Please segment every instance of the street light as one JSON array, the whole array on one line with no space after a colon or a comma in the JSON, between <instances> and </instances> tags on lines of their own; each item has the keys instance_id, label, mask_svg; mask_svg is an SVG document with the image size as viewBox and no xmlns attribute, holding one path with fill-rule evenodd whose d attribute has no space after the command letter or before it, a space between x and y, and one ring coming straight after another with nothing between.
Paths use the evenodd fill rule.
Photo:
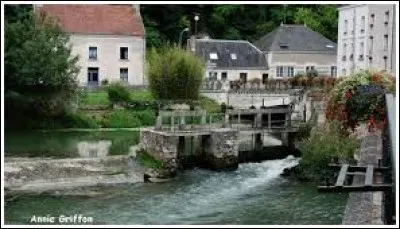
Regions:
<instances>
[{"instance_id":1,"label":"street light","mask_svg":"<svg viewBox=\"0 0 400 229\"><path fill-rule=\"evenodd\" d=\"M181 44L183 32L185 32L189 31L189 28L186 28L182 30L179 37L179 41L178 45L181 46Z\"/></svg>"},{"instance_id":2,"label":"street light","mask_svg":"<svg viewBox=\"0 0 400 229\"><path fill-rule=\"evenodd\" d=\"M199 16L197 15L196 14L194 18L195 22L195 35L197 35L197 21L199 20Z\"/></svg>"}]
</instances>

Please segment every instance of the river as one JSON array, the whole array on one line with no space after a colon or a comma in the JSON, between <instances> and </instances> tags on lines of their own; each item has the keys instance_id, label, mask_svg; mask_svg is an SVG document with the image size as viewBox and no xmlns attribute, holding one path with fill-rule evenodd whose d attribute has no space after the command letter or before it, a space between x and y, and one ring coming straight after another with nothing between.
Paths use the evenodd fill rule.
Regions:
<instances>
[{"instance_id":1,"label":"river","mask_svg":"<svg viewBox=\"0 0 400 229\"><path fill-rule=\"evenodd\" d=\"M341 224L343 214L348 194L336 194L318 193L315 184L307 184L294 181L280 176L283 169L295 165L299 160L290 156L282 160L272 160L259 163L242 163L236 171L224 172L216 172L198 169L188 170L181 173L174 179L166 183L145 183L129 185L90 188L100 194L92 197L75 195L67 196L41 195L24 195L6 204L5 211L5 224L28 224L32 216L44 216L48 214L52 216L81 214L86 217L93 217L94 224L170 225L174 224L193 225L218 225L225 224L268 225L282 224L301 225L312 224L316 225L327 224Z\"/></svg>"}]
</instances>

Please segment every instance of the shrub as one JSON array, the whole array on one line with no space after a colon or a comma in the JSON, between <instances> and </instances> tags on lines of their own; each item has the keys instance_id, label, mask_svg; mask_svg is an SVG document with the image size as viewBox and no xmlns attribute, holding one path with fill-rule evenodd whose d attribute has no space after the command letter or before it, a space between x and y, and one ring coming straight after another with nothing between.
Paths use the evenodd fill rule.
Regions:
<instances>
[{"instance_id":1,"label":"shrub","mask_svg":"<svg viewBox=\"0 0 400 229\"><path fill-rule=\"evenodd\" d=\"M76 114L68 113L63 117L61 119L62 127L65 128L98 128L100 127L96 120L96 119L93 118L83 114L78 113Z\"/></svg>"},{"instance_id":2,"label":"shrub","mask_svg":"<svg viewBox=\"0 0 400 229\"><path fill-rule=\"evenodd\" d=\"M143 149L141 149L137 151L136 155L136 159L139 163L140 164L145 167L155 169L163 169L164 167L163 162L157 159L156 159L152 156L146 151Z\"/></svg>"},{"instance_id":3,"label":"shrub","mask_svg":"<svg viewBox=\"0 0 400 229\"><path fill-rule=\"evenodd\" d=\"M198 99L204 75L204 63L197 57L191 53L177 47L165 47L158 52L154 48L149 55L148 69L149 87L154 97L158 99L173 100L186 99L184 100Z\"/></svg>"},{"instance_id":4,"label":"shrub","mask_svg":"<svg viewBox=\"0 0 400 229\"><path fill-rule=\"evenodd\" d=\"M313 130L309 138L305 139L299 144L299 148L302 154L302 158L299 163L300 172L299 176L305 179L317 182L323 181L327 178L334 176L333 172L327 165L335 158L339 159L339 162L344 163L350 163L354 161L353 156L356 150L360 146L360 142L354 137L349 137L342 134L340 124L337 122L327 122L324 126L320 126Z\"/></svg>"},{"instance_id":5,"label":"shrub","mask_svg":"<svg viewBox=\"0 0 400 229\"><path fill-rule=\"evenodd\" d=\"M105 79L101 81L101 85L104 85L105 86L109 84L109 83L108 79Z\"/></svg>"},{"instance_id":6,"label":"shrub","mask_svg":"<svg viewBox=\"0 0 400 229\"><path fill-rule=\"evenodd\" d=\"M360 121L368 121L371 126L374 126L376 122L385 123L386 112L385 108L384 95L394 89L395 84L388 73L367 70L358 73L353 76L347 77L336 84L332 91L327 104L326 113L326 118L329 120L337 120L341 123L344 130L354 130L358 126Z\"/></svg>"},{"instance_id":7,"label":"shrub","mask_svg":"<svg viewBox=\"0 0 400 229\"><path fill-rule=\"evenodd\" d=\"M103 120L103 127L112 128L131 128L140 127L141 123L138 117L137 117L131 114L133 113L126 110L119 110L111 113L105 116Z\"/></svg>"},{"instance_id":8,"label":"shrub","mask_svg":"<svg viewBox=\"0 0 400 229\"><path fill-rule=\"evenodd\" d=\"M143 110L145 111L140 111L132 112L132 115L137 118L140 122L141 126L150 126L155 125L156 116L155 115L155 111L153 110Z\"/></svg>"},{"instance_id":9,"label":"shrub","mask_svg":"<svg viewBox=\"0 0 400 229\"><path fill-rule=\"evenodd\" d=\"M113 103L113 104L120 103L127 103L131 101L130 94L129 90L121 83L119 82L115 83L111 83L107 88L108 97L109 101Z\"/></svg>"},{"instance_id":10,"label":"shrub","mask_svg":"<svg viewBox=\"0 0 400 229\"><path fill-rule=\"evenodd\" d=\"M315 69L310 69L312 70L309 70L306 72L306 76L309 77L317 77L318 75L318 71Z\"/></svg>"}]
</instances>

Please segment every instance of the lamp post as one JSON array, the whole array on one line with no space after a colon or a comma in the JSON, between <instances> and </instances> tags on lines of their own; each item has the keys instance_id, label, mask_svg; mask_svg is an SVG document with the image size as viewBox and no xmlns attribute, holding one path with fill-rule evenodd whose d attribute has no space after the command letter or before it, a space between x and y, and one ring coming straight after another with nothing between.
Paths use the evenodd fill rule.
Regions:
<instances>
[{"instance_id":1,"label":"lamp post","mask_svg":"<svg viewBox=\"0 0 400 229\"><path fill-rule=\"evenodd\" d=\"M184 29L180 32L179 41L178 45L181 46L181 44L183 32L185 32L189 31L189 28L186 28Z\"/></svg>"},{"instance_id":2,"label":"lamp post","mask_svg":"<svg viewBox=\"0 0 400 229\"><path fill-rule=\"evenodd\" d=\"M195 22L195 35L197 35L197 21L199 20L199 16L197 15L196 14L194 18Z\"/></svg>"}]
</instances>

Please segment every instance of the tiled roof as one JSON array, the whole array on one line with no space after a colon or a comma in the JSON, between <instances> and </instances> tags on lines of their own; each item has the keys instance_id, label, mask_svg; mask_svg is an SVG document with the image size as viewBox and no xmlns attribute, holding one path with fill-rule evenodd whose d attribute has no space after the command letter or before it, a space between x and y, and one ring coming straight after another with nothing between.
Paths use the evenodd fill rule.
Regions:
<instances>
[{"instance_id":1,"label":"tiled roof","mask_svg":"<svg viewBox=\"0 0 400 229\"><path fill-rule=\"evenodd\" d=\"M206 39L197 39L195 43L195 54L206 62L210 62L215 64L216 68L235 69L266 69L268 68L265 56L259 49L247 41L235 40L228 40ZM211 59L210 54L215 52L217 55L217 59Z\"/></svg>"},{"instance_id":2,"label":"tiled roof","mask_svg":"<svg viewBox=\"0 0 400 229\"><path fill-rule=\"evenodd\" d=\"M68 33L81 34L93 34L116 35L144 36L144 27L140 15L138 15L132 5L82 4L44 4L40 7L40 11L55 17L64 31Z\"/></svg>"},{"instance_id":3,"label":"tiled roof","mask_svg":"<svg viewBox=\"0 0 400 229\"><path fill-rule=\"evenodd\" d=\"M337 44L331 41L322 35L303 25L282 25L277 28L263 37L254 43L256 46L263 51L320 51L329 53L336 54L337 50Z\"/></svg>"}]
</instances>

